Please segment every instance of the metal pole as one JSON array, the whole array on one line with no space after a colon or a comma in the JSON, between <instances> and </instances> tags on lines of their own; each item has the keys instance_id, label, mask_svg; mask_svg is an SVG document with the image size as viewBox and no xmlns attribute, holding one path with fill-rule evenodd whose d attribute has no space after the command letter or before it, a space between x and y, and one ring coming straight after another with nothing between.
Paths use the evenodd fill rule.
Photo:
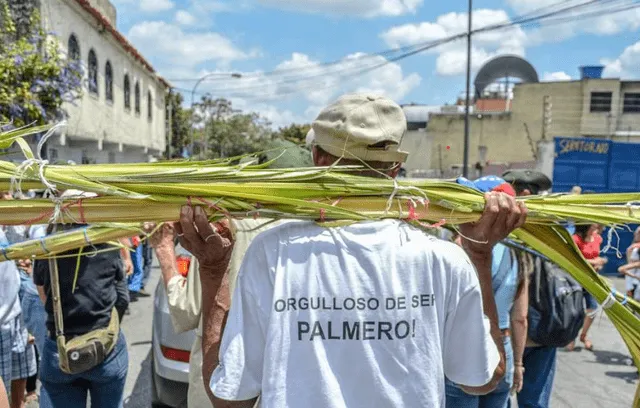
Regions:
<instances>
[{"instance_id":1,"label":"metal pole","mask_svg":"<svg viewBox=\"0 0 640 408\"><path fill-rule=\"evenodd\" d=\"M210 77L215 76L226 76L226 74L216 73L211 73L206 75L205 75L198 80L194 86L191 93L191 117L193 123L194 109L194 103L195 93L197 88L202 81ZM190 130L190 154L193 155L194 145L194 128L192 122ZM232 73L227 75L231 78L237 79L242 78L242 74L238 73Z\"/></svg>"},{"instance_id":2,"label":"metal pole","mask_svg":"<svg viewBox=\"0 0 640 408\"><path fill-rule=\"evenodd\" d=\"M470 87L471 65L471 44L472 22L472 0L468 0L468 21L467 44L467 59L466 82L466 94L465 113L464 136L463 165L463 176L468 178L469 150L469 138L470 116L469 118L470 110Z\"/></svg>"},{"instance_id":3,"label":"metal pole","mask_svg":"<svg viewBox=\"0 0 640 408\"><path fill-rule=\"evenodd\" d=\"M194 128L193 124L194 112L194 104L195 92L200 83L210 75L205 75L198 80L194 86L191 93L191 117L192 121L190 129L190 157L193 157L194 149Z\"/></svg>"},{"instance_id":4,"label":"metal pole","mask_svg":"<svg viewBox=\"0 0 640 408\"><path fill-rule=\"evenodd\" d=\"M167 155L168 155L167 159L171 159L172 157L172 147L173 131L172 127L173 123L172 119L173 111L173 96L170 90L168 97L169 97L168 116L168 144Z\"/></svg>"}]
</instances>

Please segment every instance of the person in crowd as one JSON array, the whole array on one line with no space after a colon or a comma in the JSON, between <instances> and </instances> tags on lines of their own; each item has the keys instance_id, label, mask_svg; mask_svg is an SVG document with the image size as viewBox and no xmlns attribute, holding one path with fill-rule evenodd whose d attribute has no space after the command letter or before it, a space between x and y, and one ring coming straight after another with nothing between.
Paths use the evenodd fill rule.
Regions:
<instances>
[{"instance_id":1,"label":"person in crowd","mask_svg":"<svg viewBox=\"0 0 640 408\"><path fill-rule=\"evenodd\" d=\"M175 241L176 235L173 225L167 223L157 232L150 237L149 242L155 251L161 271L163 283L167 292L167 299L173 326L177 333L195 330L196 336L191 350L189 366L188 406L201 407L212 407L203 378L202 329L202 302L199 265L198 258L194 256L191 262L186 276L181 275L177 270ZM284 222L258 218L258 219L242 219L232 220L227 223L216 223L212 226L220 231L225 231L225 235L234 242L233 251L229 267L229 280L234 282L244 255L250 243L259 233ZM146 227L147 231L153 230L155 226L149 223ZM206 254L200 253L200 258L206 260Z\"/></svg>"},{"instance_id":2,"label":"person in crowd","mask_svg":"<svg viewBox=\"0 0 640 408\"><path fill-rule=\"evenodd\" d=\"M203 374L215 407L252 407L260 395L262 407L291 406L319 407L346 406L352 401L368 407L408 406L439 407L445 403L444 376L470 393L483 394L493 391L504 375L504 351L491 285L491 252L494 244L525 223L526 208L504 193L487 194L485 212L478 222L460 226L464 249L432 237L405 222L390 219L329 228L312 222L289 222L264 232L254 239L244 257L231 302L229 264L234 245L225 232L215 232L202 208L183 207L176 229L182 246L199 257L202 292L203 342ZM315 136L313 151L316 166L365 163L374 170L363 171L361 175L395 177L408 153L397 150L407 127L402 108L388 99L369 95L346 95L323 111L313 125Z\"/></svg>"},{"instance_id":3,"label":"person in crowd","mask_svg":"<svg viewBox=\"0 0 640 408\"><path fill-rule=\"evenodd\" d=\"M514 365L514 361L522 362L527 336L528 286L528 280L519 266L517 256L514 250L501 243L494 245L492 256L492 285L497 308L500 329L502 333L506 358L506 375L496 389L487 395L479 396L467 394L449 380L446 383L446 404L448 408L464 408L468 407L487 408L506 408L510 397L511 391L518 392L522 389L524 372L522 364ZM459 179L459 183L484 192L495 191L502 191L512 196L516 195L514 189L502 179L494 176L486 176L472 182L465 179ZM457 233L458 243L462 244L461 237Z\"/></svg>"},{"instance_id":4,"label":"person in crowd","mask_svg":"<svg viewBox=\"0 0 640 408\"><path fill-rule=\"evenodd\" d=\"M19 270L15 261L0 262L0 376L3 380L6 389L10 392L12 408L24 408L27 379L36 374L37 368L34 345L29 343L29 335L24 323L20 298L21 279ZM24 241L26 230L23 226L0 226L0 248ZM3 200L13 200L12 195L5 191L1 196Z\"/></svg>"},{"instance_id":5,"label":"person in crowd","mask_svg":"<svg viewBox=\"0 0 640 408\"><path fill-rule=\"evenodd\" d=\"M605 266L607 260L600 255L603 239L600 233L602 227L598 224L582 224L576 225L573 240L584 257L591 266L598 272ZM587 313L580 337L580 341L584 344L585 349L589 350L593 350L593 344L587 337L590 328L594 319L593 313L595 313L598 307L598 303L592 295L584 290L585 308ZM575 342L573 342L566 348L570 351L574 350L575 346Z\"/></svg>"},{"instance_id":6,"label":"person in crowd","mask_svg":"<svg viewBox=\"0 0 640 408\"><path fill-rule=\"evenodd\" d=\"M523 382L522 387L517 397L519 408L545 408L549 407L555 375L557 348L538 344L528 338L521 362L515 358L514 363L515 367L522 367L523 375ZM544 174L536 170L522 169L514 169L506 172L502 175L503 179L512 185L519 197L543 194L551 188L551 180ZM529 256L520 252L519 256L520 260L520 266L528 262L522 262L523 258ZM524 275L529 283L530 271L525 271Z\"/></svg>"},{"instance_id":7,"label":"person in crowd","mask_svg":"<svg viewBox=\"0 0 640 408\"><path fill-rule=\"evenodd\" d=\"M20 298L24 324L29 334L29 347L34 347L35 359L37 368L43 348L46 331L46 312L40 299L32 277L33 266L30 259L17 261L21 282L19 296ZM27 379L25 405L38 399L37 392L37 385L38 371L36 368L36 373ZM47 400L46 391L41 391L43 400ZM51 406L47 401L43 401L42 406L47 407Z\"/></svg>"},{"instance_id":8,"label":"person in crowd","mask_svg":"<svg viewBox=\"0 0 640 408\"><path fill-rule=\"evenodd\" d=\"M151 295L142 290L144 276L143 263L143 254L140 236L135 236L129 239L129 248L131 248L131 253L130 257L132 264L133 271L128 277L128 286L131 299L135 301L139 297L148 297Z\"/></svg>"},{"instance_id":9,"label":"person in crowd","mask_svg":"<svg viewBox=\"0 0 640 408\"><path fill-rule=\"evenodd\" d=\"M635 231L633 241L626 251L626 255L627 263L619 267L618 271L625 276L625 284L627 296L636 300L640 300L640 226Z\"/></svg>"},{"instance_id":10,"label":"person in crowd","mask_svg":"<svg viewBox=\"0 0 640 408\"><path fill-rule=\"evenodd\" d=\"M62 254L55 260L59 274L59 285L64 337L67 342L100 329L108 329L111 343L103 337L100 341L107 354L102 362L77 373L70 374L62 370L60 365L58 340L51 293L52 287L48 260L36 260L34 268L34 280L47 313L47 333L41 359L41 381L54 407L87 407L87 394L91 394L91 408L122 408L125 381L128 369L128 355L125 337L119 329L120 322L128 305L126 286L121 284L127 280L119 250L110 248L108 244L96 244ZM85 226L75 224L56 225L56 231L62 231ZM52 234L52 226L47 232Z\"/></svg>"},{"instance_id":11,"label":"person in crowd","mask_svg":"<svg viewBox=\"0 0 640 408\"><path fill-rule=\"evenodd\" d=\"M142 248L143 270L143 275L141 291L143 294L148 294L146 288L151 271L152 267L153 259L153 249L151 245L147 239L142 242Z\"/></svg>"},{"instance_id":12,"label":"person in crowd","mask_svg":"<svg viewBox=\"0 0 640 408\"><path fill-rule=\"evenodd\" d=\"M6 390L4 385L4 381L0 381L0 408L10 408L9 402Z\"/></svg>"},{"instance_id":13,"label":"person in crowd","mask_svg":"<svg viewBox=\"0 0 640 408\"><path fill-rule=\"evenodd\" d=\"M4 388L10 392L12 397L11 402L11 408L19 408L23 407L26 384L26 379L34 373L25 372L25 367L21 367L19 363L24 360L19 357L26 355L27 345L27 336L23 324L21 315L22 311L19 297L20 285L20 276L15 261L0 262L0 378L2 379ZM3 229L0 229L0 245L6 247L9 243Z\"/></svg>"}]
</instances>

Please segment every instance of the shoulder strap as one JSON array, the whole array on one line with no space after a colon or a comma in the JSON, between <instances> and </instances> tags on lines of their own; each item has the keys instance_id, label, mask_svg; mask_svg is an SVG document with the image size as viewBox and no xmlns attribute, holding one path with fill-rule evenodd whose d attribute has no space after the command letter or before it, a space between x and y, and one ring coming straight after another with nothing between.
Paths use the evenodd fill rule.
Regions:
<instances>
[{"instance_id":1,"label":"shoulder strap","mask_svg":"<svg viewBox=\"0 0 640 408\"><path fill-rule=\"evenodd\" d=\"M60 293L58 266L56 257L49 257L49 270L50 280L53 311L54 313L54 324L56 331L56 337L58 342L63 341L64 343L64 327ZM54 225L52 233L56 231L56 226Z\"/></svg>"},{"instance_id":2,"label":"shoulder strap","mask_svg":"<svg viewBox=\"0 0 640 408\"><path fill-rule=\"evenodd\" d=\"M510 272L512 268L510 267L505 268L503 264L507 261L506 255L509 254L506 246L502 245L496 245L493 250L494 251L493 256L492 264L493 272L499 272L492 276L492 284L494 292L500 287Z\"/></svg>"}]
</instances>

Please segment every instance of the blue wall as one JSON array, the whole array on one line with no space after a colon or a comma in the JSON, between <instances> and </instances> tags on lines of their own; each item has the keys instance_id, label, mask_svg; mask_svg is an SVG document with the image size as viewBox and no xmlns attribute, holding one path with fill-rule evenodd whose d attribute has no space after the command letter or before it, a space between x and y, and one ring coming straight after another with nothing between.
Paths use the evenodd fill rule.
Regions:
<instances>
[{"instance_id":1,"label":"blue wall","mask_svg":"<svg viewBox=\"0 0 640 408\"><path fill-rule=\"evenodd\" d=\"M574 185L582 187L583 191L589 191L605 193L612 192L640 192L640 144L620 143L602 139L580 138L568 138L556 137L553 182L553 192L569 192ZM617 247L624 258L618 258L615 249L610 249L604 255L610 259L602 274L617 274L617 268L625 263L624 254L633 239L633 233L626 230L618 231L619 240L614 233L611 243L612 248ZM605 245L607 241L608 229L604 231ZM635 230L636 225L632 225L630 229Z\"/></svg>"}]
</instances>

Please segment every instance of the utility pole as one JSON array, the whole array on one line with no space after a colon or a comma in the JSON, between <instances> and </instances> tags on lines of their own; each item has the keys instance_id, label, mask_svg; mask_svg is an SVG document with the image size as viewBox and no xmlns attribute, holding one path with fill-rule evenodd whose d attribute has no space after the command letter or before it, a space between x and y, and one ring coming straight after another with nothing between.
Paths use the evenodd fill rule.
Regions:
<instances>
[{"instance_id":1,"label":"utility pole","mask_svg":"<svg viewBox=\"0 0 640 408\"><path fill-rule=\"evenodd\" d=\"M471 46L472 24L472 0L468 0L468 20L467 43L467 59L466 82L466 93L465 114L464 135L463 158L463 177L468 177L469 151L469 132L470 120L469 116L470 112L470 86L471 64Z\"/></svg>"},{"instance_id":2,"label":"utility pole","mask_svg":"<svg viewBox=\"0 0 640 408\"><path fill-rule=\"evenodd\" d=\"M170 90L169 94L168 117L168 159L172 158L172 150L173 130L172 126L173 104L173 100L172 95Z\"/></svg>"},{"instance_id":3,"label":"utility pole","mask_svg":"<svg viewBox=\"0 0 640 408\"><path fill-rule=\"evenodd\" d=\"M546 140L549 133L552 120L552 108L551 97L548 95L544 96L543 109L543 117L542 136L542 140Z\"/></svg>"}]
</instances>

